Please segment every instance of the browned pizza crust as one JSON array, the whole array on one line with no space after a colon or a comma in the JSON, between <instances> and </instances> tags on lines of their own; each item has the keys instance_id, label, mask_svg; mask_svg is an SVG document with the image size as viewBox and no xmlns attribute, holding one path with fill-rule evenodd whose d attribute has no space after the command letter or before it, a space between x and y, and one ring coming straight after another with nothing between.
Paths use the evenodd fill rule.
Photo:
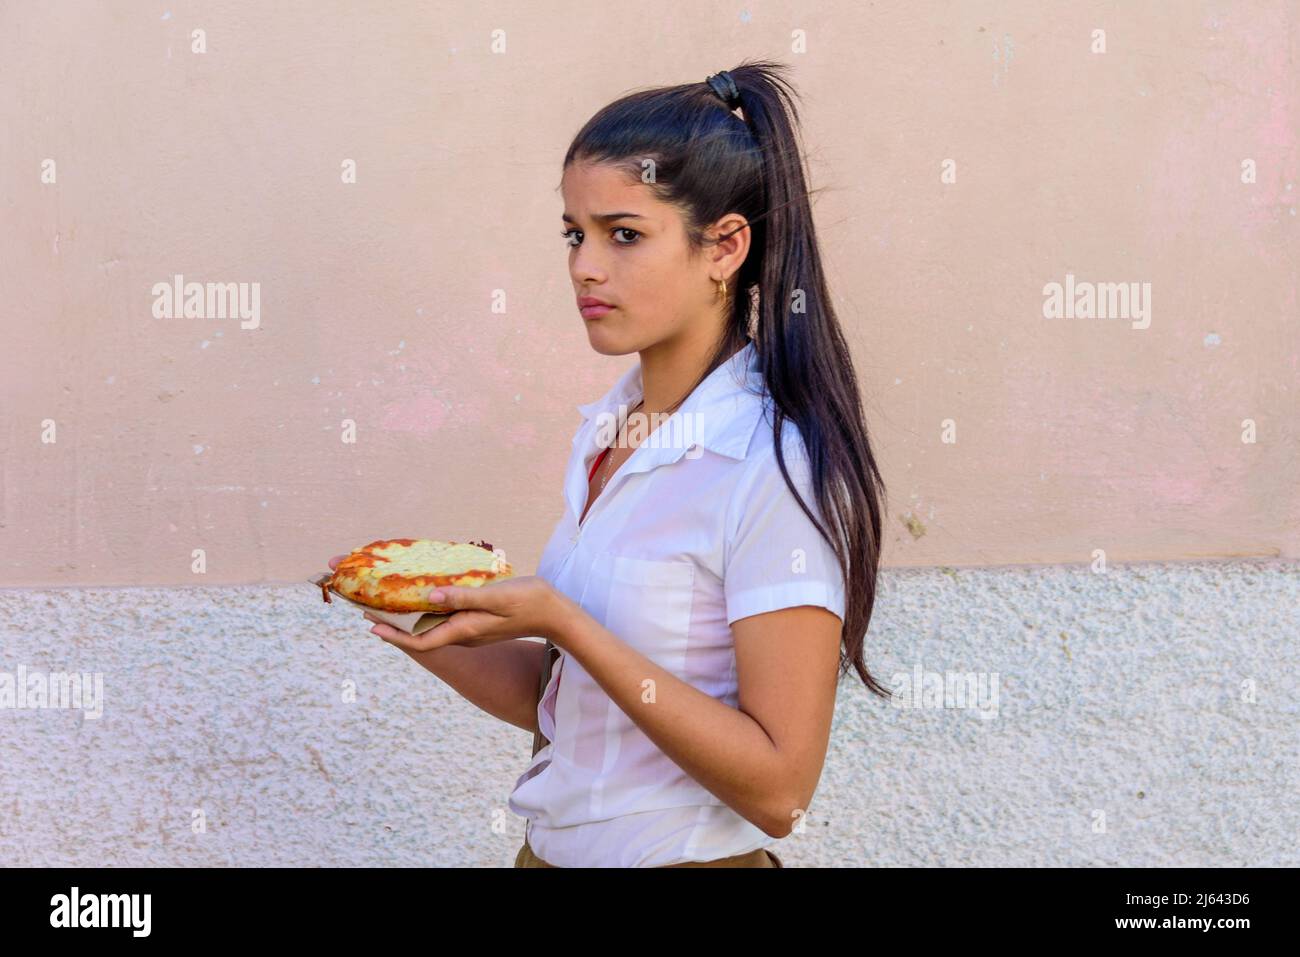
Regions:
<instances>
[{"instance_id":1,"label":"browned pizza crust","mask_svg":"<svg viewBox=\"0 0 1300 957\"><path fill-rule=\"evenodd\" d=\"M477 587L514 576L512 566L494 553L491 545L485 542L462 543L427 539L395 539L376 541L355 550L339 563L327 585L345 597L372 608L395 613L418 612L452 612L450 608L429 602L428 595L433 589L443 585Z\"/></svg>"}]
</instances>

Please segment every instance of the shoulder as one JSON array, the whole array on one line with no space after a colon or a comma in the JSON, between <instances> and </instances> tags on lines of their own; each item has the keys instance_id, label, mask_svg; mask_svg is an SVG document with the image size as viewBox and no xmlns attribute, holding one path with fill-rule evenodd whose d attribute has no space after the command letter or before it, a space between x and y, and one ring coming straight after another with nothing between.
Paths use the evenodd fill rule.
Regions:
<instances>
[{"instance_id":1,"label":"shoulder","mask_svg":"<svg viewBox=\"0 0 1300 957\"><path fill-rule=\"evenodd\" d=\"M808 520L803 505L819 516L812 465L805 441L796 423L787 418L781 425L781 461L778 461L774 422L769 415L760 419L750 442L750 446L744 460L740 465L726 515L726 533L728 542L746 534L746 529L764 526L771 530L774 525L793 526L803 531Z\"/></svg>"},{"instance_id":2,"label":"shoulder","mask_svg":"<svg viewBox=\"0 0 1300 957\"><path fill-rule=\"evenodd\" d=\"M745 488L754 489L774 480L784 485L778 460L774 418L769 407L759 418L750 441L741 472L741 493ZM811 463L805 440L798 426L793 420L786 418L782 423L780 447L782 460L792 480L799 484L807 484L811 474Z\"/></svg>"},{"instance_id":3,"label":"shoulder","mask_svg":"<svg viewBox=\"0 0 1300 957\"><path fill-rule=\"evenodd\" d=\"M780 435L781 462L777 456L777 435L770 420L752 438L752 445L742 464L743 475L730 504L723 547L723 582L729 624L739 619L797 605L819 605L844 618L844 582L838 557L819 525L823 526L807 447L795 422L785 420Z\"/></svg>"}]
</instances>

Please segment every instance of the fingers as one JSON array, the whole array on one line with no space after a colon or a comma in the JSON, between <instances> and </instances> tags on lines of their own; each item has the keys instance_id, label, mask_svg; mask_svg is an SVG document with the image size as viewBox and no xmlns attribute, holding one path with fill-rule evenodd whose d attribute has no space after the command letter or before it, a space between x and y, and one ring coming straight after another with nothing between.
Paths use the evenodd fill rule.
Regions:
<instances>
[{"instance_id":1,"label":"fingers","mask_svg":"<svg viewBox=\"0 0 1300 957\"><path fill-rule=\"evenodd\" d=\"M496 618L488 613L471 611L452 612L446 620L417 636L381 621L367 610L363 616L373 623L371 633L406 651L418 652L431 650L448 645L457 644L473 647L499 640L489 631Z\"/></svg>"},{"instance_id":2,"label":"fingers","mask_svg":"<svg viewBox=\"0 0 1300 957\"><path fill-rule=\"evenodd\" d=\"M370 632L388 642L409 651L419 651L428 650L433 647L437 647L439 643L426 641L427 631L418 637L377 619L370 611L364 611L363 616L374 624Z\"/></svg>"},{"instance_id":3,"label":"fingers","mask_svg":"<svg viewBox=\"0 0 1300 957\"><path fill-rule=\"evenodd\" d=\"M331 570L336 570L338 565L348 555L344 554L345 555L337 555L329 559L328 564Z\"/></svg>"},{"instance_id":4,"label":"fingers","mask_svg":"<svg viewBox=\"0 0 1300 957\"><path fill-rule=\"evenodd\" d=\"M369 630L374 634L388 641L399 642L403 636L410 638L414 637L407 633L399 630L392 626L385 623L377 623Z\"/></svg>"},{"instance_id":5,"label":"fingers","mask_svg":"<svg viewBox=\"0 0 1300 957\"><path fill-rule=\"evenodd\" d=\"M389 642L410 650L417 650L413 643L417 641L416 637L376 618L369 612L364 612L364 617L374 624L370 631L371 633Z\"/></svg>"},{"instance_id":6,"label":"fingers","mask_svg":"<svg viewBox=\"0 0 1300 957\"><path fill-rule=\"evenodd\" d=\"M440 607L454 609L459 607L458 602L462 600L458 593L460 589L455 586L441 586L428 592L426 598Z\"/></svg>"},{"instance_id":7,"label":"fingers","mask_svg":"<svg viewBox=\"0 0 1300 957\"><path fill-rule=\"evenodd\" d=\"M420 636L416 636L379 620L371 612L367 611L362 615L374 624L369 632L406 650L416 651L427 650L435 645L429 644L423 640L427 632Z\"/></svg>"},{"instance_id":8,"label":"fingers","mask_svg":"<svg viewBox=\"0 0 1300 957\"><path fill-rule=\"evenodd\" d=\"M457 629L444 622L418 636L416 636L383 623L378 623L370 630L373 634L406 651L415 652L429 651L457 641Z\"/></svg>"},{"instance_id":9,"label":"fingers","mask_svg":"<svg viewBox=\"0 0 1300 957\"><path fill-rule=\"evenodd\" d=\"M428 599L437 605L455 610L476 610L495 612L501 610L504 597L501 588L502 583L490 583L480 587L456 586L441 586L428 592Z\"/></svg>"}]
</instances>

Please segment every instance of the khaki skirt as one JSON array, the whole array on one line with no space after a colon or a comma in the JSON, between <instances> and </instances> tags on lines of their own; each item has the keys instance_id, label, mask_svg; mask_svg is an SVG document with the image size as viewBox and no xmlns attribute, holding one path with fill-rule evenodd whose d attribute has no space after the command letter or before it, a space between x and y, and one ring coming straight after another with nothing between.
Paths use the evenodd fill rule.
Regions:
<instances>
[{"instance_id":1,"label":"khaki skirt","mask_svg":"<svg viewBox=\"0 0 1300 957\"><path fill-rule=\"evenodd\" d=\"M783 868L783 864L775 854L763 847L743 854L707 861L695 861L664 865L664 867L758 867ZM514 867L555 867L536 855L526 839L518 852L514 863Z\"/></svg>"}]
</instances>

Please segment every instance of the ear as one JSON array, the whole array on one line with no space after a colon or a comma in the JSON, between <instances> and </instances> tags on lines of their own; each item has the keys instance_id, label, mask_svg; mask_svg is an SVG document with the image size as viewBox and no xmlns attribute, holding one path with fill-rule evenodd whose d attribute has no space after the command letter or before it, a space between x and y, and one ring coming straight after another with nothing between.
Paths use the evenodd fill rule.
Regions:
<instances>
[{"instance_id":1,"label":"ear","mask_svg":"<svg viewBox=\"0 0 1300 957\"><path fill-rule=\"evenodd\" d=\"M750 247L752 231L747 220L743 215L734 212L727 214L715 222L706 232L706 237L712 242L707 251L711 267L717 274L730 280L733 275L738 272L747 257Z\"/></svg>"}]
</instances>

